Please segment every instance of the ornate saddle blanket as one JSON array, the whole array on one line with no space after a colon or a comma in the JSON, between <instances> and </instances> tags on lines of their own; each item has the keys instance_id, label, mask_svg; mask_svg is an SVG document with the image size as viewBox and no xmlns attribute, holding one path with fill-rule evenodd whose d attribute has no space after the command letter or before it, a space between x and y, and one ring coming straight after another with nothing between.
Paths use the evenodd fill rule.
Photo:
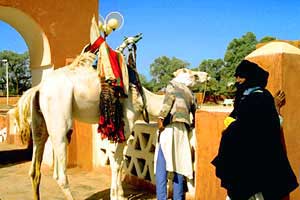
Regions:
<instances>
[{"instance_id":1,"label":"ornate saddle blanket","mask_svg":"<svg viewBox=\"0 0 300 200\"><path fill-rule=\"evenodd\" d=\"M99 106L100 110L100 116L98 126L98 131L101 135L101 139L107 138L114 142L125 142L124 126L123 115L123 110L120 98L127 97L129 85L129 81L127 67L122 54L113 50L109 47L105 41L103 41L99 48L99 54L97 66L97 70L99 75L101 85L100 104Z\"/></svg>"},{"instance_id":2,"label":"ornate saddle blanket","mask_svg":"<svg viewBox=\"0 0 300 200\"><path fill-rule=\"evenodd\" d=\"M105 79L101 78L101 84L100 105L99 104L100 112L100 116L98 124L98 133L100 133L102 139L106 138L114 142L122 142L126 141L124 131L123 110L122 105L120 101L120 96L119 91L114 90L114 89L109 82L105 81Z\"/></svg>"}]
</instances>

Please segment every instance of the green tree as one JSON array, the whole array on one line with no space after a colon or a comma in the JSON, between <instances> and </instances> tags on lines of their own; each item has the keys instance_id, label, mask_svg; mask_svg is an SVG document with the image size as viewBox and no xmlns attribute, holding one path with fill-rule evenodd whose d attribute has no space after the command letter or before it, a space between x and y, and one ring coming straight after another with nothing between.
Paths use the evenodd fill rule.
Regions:
<instances>
[{"instance_id":1,"label":"green tree","mask_svg":"<svg viewBox=\"0 0 300 200\"><path fill-rule=\"evenodd\" d=\"M211 78L207 85L203 84L193 89L196 92L202 92L205 88L207 95L217 96L222 95L228 98L230 98L234 96L235 87L234 86L235 80L234 73L238 64L249 54L256 49L256 45L259 43L269 42L275 40L275 37L269 36L264 37L259 41L257 41L255 34L249 31L240 38L234 38L228 45L223 59L207 59L202 61L194 70L198 70L207 72ZM176 58L171 59L165 56L163 56L154 60L150 67L152 78L149 82L145 79L143 83L145 87L152 91L157 91L165 87L168 82L172 77L172 73L177 69L189 66L189 63L183 61Z\"/></svg>"},{"instance_id":2,"label":"green tree","mask_svg":"<svg viewBox=\"0 0 300 200\"><path fill-rule=\"evenodd\" d=\"M240 38L236 38L231 41L228 46L225 54L224 59L225 64L221 71L220 72L220 82L222 90L226 90L227 92L223 93L227 96L233 96L233 91L234 91L232 86L235 81L234 73L238 64L249 54L256 49L257 40L255 34L251 32L248 32Z\"/></svg>"},{"instance_id":3,"label":"green tree","mask_svg":"<svg viewBox=\"0 0 300 200\"><path fill-rule=\"evenodd\" d=\"M139 74L139 76L142 86L146 88L151 91L153 91L153 85L151 81L147 81L146 77L142 74Z\"/></svg>"},{"instance_id":4,"label":"green tree","mask_svg":"<svg viewBox=\"0 0 300 200\"><path fill-rule=\"evenodd\" d=\"M269 42L275 40L276 40L276 38L271 36L266 36L262 38L259 42L260 43L264 43Z\"/></svg>"},{"instance_id":5,"label":"green tree","mask_svg":"<svg viewBox=\"0 0 300 200\"><path fill-rule=\"evenodd\" d=\"M0 52L0 60L6 59L8 62L8 68L9 86L9 90L10 94L19 95L31 87L31 75L29 67L29 57L28 52L21 54L15 53L17 52L9 51L5 50ZM6 91L6 69L3 63L0 69L0 90L5 91Z\"/></svg>"},{"instance_id":6,"label":"green tree","mask_svg":"<svg viewBox=\"0 0 300 200\"><path fill-rule=\"evenodd\" d=\"M263 43L272 41L277 39L275 37L267 36L263 37L260 41L257 41L255 34L251 32L248 32L240 38L236 38L231 41L228 46L224 57L225 64L221 71L220 72L220 87L221 91L227 91L223 93L226 96L232 97L234 94L234 89L233 85L235 81L234 73L238 64L248 55L253 51L256 49L256 45L259 43Z\"/></svg>"},{"instance_id":7,"label":"green tree","mask_svg":"<svg viewBox=\"0 0 300 200\"><path fill-rule=\"evenodd\" d=\"M209 99L211 99L216 102L217 102L218 98L223 92L220 83L220 73L222 69L224 66L224 61L221 59L206 59L208 60L203 60L198 67L193 69L194 70L207 72L210 79L207 83L203 84L202 84L196 88L193 89L194 92L205 92L205 96L210 97Z\"/></svg>"},{"instance_id":8,"label":"green tree","mask_svg":"<svg viewBox=\"0 0 300 200\"><path fill-rule=\"evenodd\" d=\"M154 61L150 66L150 72L153 78L150 82L150 85L153 86L153 90L154 92L158 91L166 86L168 83L173 77L173 72L181 68L185 68L191 64L174 57L172 58L171 59L165 56L163 56L154 60Z\"/></svg>"},{"instance_id":9,"label":"green tree","mask_svg":"<svg viewBox=\"0 0 300 200\"><path fill-rule=\"evenodd\" d=\"M225 65L227 68L230 75L233 75L236 67L245 57L246 56L256 49L257 39L256 41L256 37L253 32L248 32L240 38L236 38L231 41L228 46L224 57Z\"/></svg>"}]
</instances>

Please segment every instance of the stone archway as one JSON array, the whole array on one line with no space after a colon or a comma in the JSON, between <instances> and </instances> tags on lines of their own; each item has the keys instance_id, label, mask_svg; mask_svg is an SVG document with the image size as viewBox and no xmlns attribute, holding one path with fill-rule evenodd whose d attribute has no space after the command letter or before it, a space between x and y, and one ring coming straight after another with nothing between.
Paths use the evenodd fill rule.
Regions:
<instances>
[{"instance_id":1,"label":"stone archway","mask_svg":"<svg viewBox=\"0 0 300 200\"><path fill-rule=\"evenodd\" d=\"M38 83L41 76L42 75L36 72L41 70L39 68L44 68L51 65L51 55L48 38L46 36L44 32L41 28L30 16L23 12L15 8L0 6L0 19L11 25L13 27L21 34L25 41L27 45L29 50L30 62L30 67L32 72L33 84L34 86Z\"/></svg>"},{"instance_id":2,"label":"stone archway","mask_svg":"<svg viewBox=\"0 0 300 200\"><path fill-rule=\"evenodd\" d=\"M47 1L29 0L25 2L21 0L0 0L0 19L9 24L19 32L28 46L30 59L30 66L32 74L32 81L34 86L39 83L44 73L51 67L58 68L65 65L67 58L74 58L89 41L89 34L91 19L94 16L98 16L98 0L91 0L87 4L85 0L78 0L58 2L59 1Z\"/></svg>"}]
</instances>

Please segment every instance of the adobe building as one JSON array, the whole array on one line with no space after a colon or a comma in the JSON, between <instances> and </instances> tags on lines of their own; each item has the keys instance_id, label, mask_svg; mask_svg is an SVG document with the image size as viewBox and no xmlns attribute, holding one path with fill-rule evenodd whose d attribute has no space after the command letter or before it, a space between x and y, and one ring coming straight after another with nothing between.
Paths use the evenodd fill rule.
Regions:
<instances>
[{"instance_id":1,"label":"adobe building","mask_svg":"<svg viewBox=\"0 0 300 200\"><path fill-rule=\"evenodd\" d=\"M283 125L284 135L289 159L295 174L300 182L299 173L300 159L300 133L299 135L300 125L299 121L300 117L300 109L298 109L300 98L300 78L299 80L300 72L300 41L273 41L271 42L257 45L257 49L244 58L258 64L270 73L267 87L273 95L280 89L284 91L286 95L286 104L281 109L281 114L284 118ZM197 158L196 183L196 197L200 199L225 199L226 193L225 189L220 187L220 181L215 174L215 169L211 163L212 159L217 155L219 145L221 137L221 131L225 128L223 122L226 116L228 116L229 112L223 111L216 111L212 112L204 110L198 110L196 114L197 148ZM300 199L300 190L298 188L291 193L290 198L292 200L296 200Z\"/></svg>"},{"instance_id":2,"label":"adobe building","mask_svg":"<svg viewBox=\"0 0 300 200\"><path fill-rule=\"evenodd\" d=\"M281 113L284 119L283 124L283 130L287 149L288 157L291 163L293 169L299 181L300 153L300 133L299 135L300 125L299 121L300 117L300 111L298 108L300 100L300 87L299 89L300 81L299 77L300 75L300 56L299 41L290 42L274 41L275 42L270 42L259 48L247 56L246 59L256 63L269 72L269 81L267 87L273 95L280 89L284 91L286 96L286 105L282 106ZM300 199L300 192L298 187L291 195L291 200L295 200Z\"/></svg>"},{"instance_id":3,"label":"adobe building","mask_svg":"<svg viewBox=\"0 0 300 200\"><path fill-rule=\"evenodd\" d=\"M64 66L67 58L73 58L80 53L82 48L89 43L89 35L92 16L98 17L98 0L92 0L88 1L80 0L55 1L21 0L0 0L0 19L10 25L18 31L25 41L29 49L30 63L33 85L37 84L40 82L43 72L52 67L57 68Z\"/></svg>"},{"instance_id":4,"label":"adobe building","mask_svg":"<svg viewBox=\"0 0 300 200\"><path fill-rule=\"evenodd\" d=\"M98 0L91 0L87 3L86 1L82 0L52 1L24 0L0 0L0 19L8 24L18 31L23 38L29 50L30 63L30 67L32 75L32 86L37 85L41 80L44 74L50 69L65 66L67 61L77 56L85 45L89 43L91 20L93 16L98 17ZM92 138L89 125L83 124L78 124L78 122L74 122L74 138L73 142L69 147L70 154L69 163L73 165L80 162L84 163L92 156L84 156L93 154L89 148L81 157L77 155L77 145L81 146L86 145L90 146ZM20 137L8 133L7 143L15 143L20 144ZM89 137L80 143L75 141L76 135L80 135ZM90 166L90 160L87 165ZM88 144L84 143L88 140Z\"/></svg>"}]
</instances>

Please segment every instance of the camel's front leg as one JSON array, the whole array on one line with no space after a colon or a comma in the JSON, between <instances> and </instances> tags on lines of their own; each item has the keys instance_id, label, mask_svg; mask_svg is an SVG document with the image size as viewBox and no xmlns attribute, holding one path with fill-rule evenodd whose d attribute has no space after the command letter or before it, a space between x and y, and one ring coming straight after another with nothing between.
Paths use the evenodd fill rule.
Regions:
<instances>
[{"instance_id":1,"label":"camel's front leg","mask_svg":"<svg viewBox=\"0 0 300 200\"><path fill-rule=\"evenodd\" d=\"M125 199L124 197L124 193L122 185L122 177L123 157L123 152L125 145L125 143L119 143L121 144L117 144L116 150L114 154L111 150L109 153L109 157L112 175L111 173L111 177L112 176L111 180L110 199L113 200L120 200Z\"/></svg>"}]
</instances>

